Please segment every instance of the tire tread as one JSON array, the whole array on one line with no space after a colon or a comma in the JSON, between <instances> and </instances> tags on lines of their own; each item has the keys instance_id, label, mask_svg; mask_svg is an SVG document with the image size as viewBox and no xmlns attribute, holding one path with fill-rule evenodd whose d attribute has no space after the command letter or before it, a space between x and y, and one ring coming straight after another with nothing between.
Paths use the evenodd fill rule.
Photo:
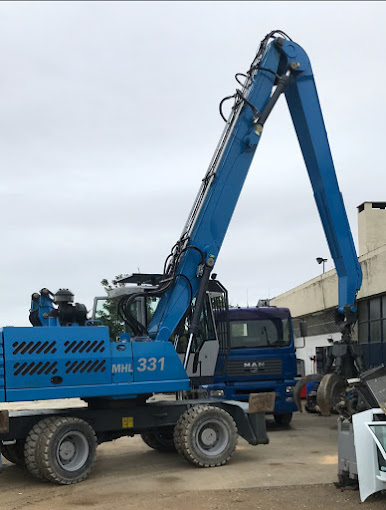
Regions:
<instances>
[{"instance_id":1,"label":"tire tread","mask_svg":"<svg viewBox=\"0 0 386 510\"><path fill-rule=\"evenodd\" d=\"M41 480L45 480L44 476L40 469L39 461L38 456L38 448L39 440L43 435L47 427L47 421L49 418L42 420L33 426L28 435L25 442L24 451L25 464L30 474L36 478Z\"/></svg>"},{"instance_id":2,"label":"tire tread","mask_svg":"<svg viewBox=\"0 0 386 510\"><path fill-rule=\"evenodd\" d=\"M180 416L175 427L174 438L176 449L180 456L189 462L200 467L214 467L223 465L227 463L234 453L237 445L237 429L236 424L232 416L220 407L212 406L205 404L198 404L188 409ZM234 442L234 446L227 456L221 460L209 459L205 461L196 457L189 444L189 435L194 422L202 415L208 412L213 412L213 410L225 419L229 421L230 431L231 436L230 440Z\"/></svg>"},{"instance_id":3,"label":"tire tread","mask_svg":"<svg viewBox=\"0 0 386 510\"><path fill-rule=\"evenodd\" d=\"M97 438L95 433L91 426L86 422L78 418L70 417L56 417L52 418L47 418L47 426L44 435L39 443L38 448L39 467L47 480L53 483L63 485L69 485L80 482L87 478L91 471L93 463L89 466L89 468L76 479L66 479L58 475L53 468L50 456L50 443L57 431L58 427L67 425L80 424L78 423L86 424L94 439L96 446L97 444Z\"/></svg>"}]
</instances>

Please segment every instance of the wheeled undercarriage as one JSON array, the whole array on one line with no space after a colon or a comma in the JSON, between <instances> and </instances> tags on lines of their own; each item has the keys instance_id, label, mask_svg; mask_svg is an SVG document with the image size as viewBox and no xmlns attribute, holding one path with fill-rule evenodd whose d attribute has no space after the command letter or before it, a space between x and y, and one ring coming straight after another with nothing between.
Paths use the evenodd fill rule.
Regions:
<instances>
[{"instance_id":1,"label":"wheeled undercarriage","mask_svg":"<svg viewBox=\"0 0 386 510\"><path fill-rule=\"evenodd\" d=\"M83 407L56 409L35 409L9 412L0 410L0 426L1 454L10 462L25 466L33 476L59 484L70 484L78 482L87 477L95 459L97 445L123 437L139 434L147 445L159 451L176 451L185 460L199 467L213 467L225 464L235 452L238 434L252 445L269 443L265 425L265 412L274 410L274 394L253 395L249 404L232 401L174 399L171 394L167 400L149 401L115 401L91 400Z\"/></svg>"}]
</instances>

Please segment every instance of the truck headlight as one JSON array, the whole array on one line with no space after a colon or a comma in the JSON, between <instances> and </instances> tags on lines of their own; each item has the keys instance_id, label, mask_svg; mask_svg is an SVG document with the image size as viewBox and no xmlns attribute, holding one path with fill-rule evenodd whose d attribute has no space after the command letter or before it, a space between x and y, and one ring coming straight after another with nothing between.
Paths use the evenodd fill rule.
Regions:
<instances>
[{"instance_id":1,"label":"truck headlight","mask_svg":"<svg viewBox=\"0 0 386 510\"><path fill-rule=\"evenodd\" d=\"M285 391L287 393L292 393L293 391L293 386L286 386Z\"/></svg>"},{"instance_id":2,"label":"truck headlight","mask_svg":"<svg viewBox=\"0 0 386 510\"><path fill-rule=\"evenodd\" d=\"M210 390L209 394L211 398L212 397L224 397L224 390L222 389L213 389L215 390Z\"/></svg>"}]
</instances>

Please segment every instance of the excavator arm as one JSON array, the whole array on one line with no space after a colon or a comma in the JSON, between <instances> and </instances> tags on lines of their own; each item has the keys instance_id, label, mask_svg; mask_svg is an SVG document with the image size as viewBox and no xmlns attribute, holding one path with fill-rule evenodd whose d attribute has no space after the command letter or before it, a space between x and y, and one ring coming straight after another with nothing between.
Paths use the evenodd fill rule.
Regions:
<instances>
[{"instance_id":1,"label":"excavator arm","mask_svg":"<svg viewBox=\"0 0 386 510\"><path fill-rule=\"evenodd\" d=\"M362 277L342 197L336 176L314 79L310 62L304 50L282 33L271 32L264 38L248 72L244 75L236 75L239 84L241 76L245 79L241 89L229 98L234 98L234 104L219 143L180 238L173 248L164 269L164 276L158 287L158 294L161 298L148 330L149 336L158 341L167 341L190 305L196 295L196 316L192 320L192 336L200 314L200 309L209 276L215 264L255 152L262 135L264 125L278 98L284 93L298 138L331 254L338 274L339 292L338 316L348 336L356 317L355 298L361 284ZM243 256L240 252L240 265L243 264Z\"/></svg>"}]
</instances>

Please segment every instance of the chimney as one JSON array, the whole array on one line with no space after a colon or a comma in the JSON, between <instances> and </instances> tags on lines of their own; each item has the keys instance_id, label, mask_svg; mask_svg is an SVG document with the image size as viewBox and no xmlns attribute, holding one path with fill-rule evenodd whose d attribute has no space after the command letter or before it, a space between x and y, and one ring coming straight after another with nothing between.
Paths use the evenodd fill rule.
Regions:
<instances>
[{"instance_id":1,"label":"chimney","mask_svg":"<svg viewBox=\"0 0 386 510\"><path fill-rule=\"evenodd\" d=\"M363 202L358 208L358 234L359 256L367 254L367 253L376 249L381 246L386 244L386 202Z\"/></svg>"}]
</instances>

